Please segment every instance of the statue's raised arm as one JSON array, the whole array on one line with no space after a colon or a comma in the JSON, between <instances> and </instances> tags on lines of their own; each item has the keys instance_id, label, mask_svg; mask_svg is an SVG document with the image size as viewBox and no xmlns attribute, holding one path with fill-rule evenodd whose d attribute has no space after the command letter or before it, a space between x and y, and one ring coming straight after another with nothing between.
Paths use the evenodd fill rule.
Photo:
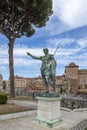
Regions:
<instances>
[{"instance_id":1,"label":"statue's raised arm","mask_svg":"<svg viewBox=\"0 0 87 130\"><path fill-rule=\"evenodd\" d=\"M28 52L27 51L27 55L31 56L33 59L41 60L41 57L39 57L35 56Z\"/></svg>"}]
</instances>

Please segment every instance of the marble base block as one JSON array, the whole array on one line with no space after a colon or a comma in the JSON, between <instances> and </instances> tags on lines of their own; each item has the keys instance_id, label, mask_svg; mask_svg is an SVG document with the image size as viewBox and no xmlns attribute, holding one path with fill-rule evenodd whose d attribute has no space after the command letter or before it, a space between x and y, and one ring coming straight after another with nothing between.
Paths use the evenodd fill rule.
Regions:
<instances>
[{"instance_id":1,"label":"marble base block","mask_svg":"<svg viewBox=\"0 0 87 130\"><path fill-rule=\"evenodd\" d=\"M52 98L48 97L37 97L38 101L38 114L36 118L35 119L35 120L38 124L46 126L51 128L59 124L60 124L61 119L59 118L61 117L60 112L60 97L50 97Z\"/></svg>"}]
</instances>

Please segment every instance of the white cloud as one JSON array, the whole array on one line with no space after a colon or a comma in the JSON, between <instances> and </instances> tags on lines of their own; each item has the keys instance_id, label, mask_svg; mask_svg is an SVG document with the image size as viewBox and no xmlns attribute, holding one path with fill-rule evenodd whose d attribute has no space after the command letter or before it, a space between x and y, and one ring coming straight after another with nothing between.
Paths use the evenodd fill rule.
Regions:
<instances>
[{"instance_id":1,"label":"white cloud","mask_svg":"<svg viewBox=\"0 0 87 130\"><path fill-rule=\"evenodd\" d=\"M61 65L64 66L68 65L70 62L74 62L81 67L81 66L85 67L87 63L87 54L84 50L83 54L80 53L80 51L81 53L84 47L86 48L87 46L86 41L87 43L87 38L83 38L78 40L71 38L64 38L60 39L54 38L55 39L50 39L48 42L47 40L49 51L52 55L53 54L55 50L58 43L60 43L60 45L55 55L55 58L57 62L57 65L61 67ZM40 75L40 71L41 61L32 59L29 55L28 57L26 53L27 51L36 56L42 56L43 54L43 52L42 48L28 48L27 46L23 46L19 45L14 47L14 69L19 68L19 70L20 70L22 66L23 70L21 70L21 74L22 72L23 71L26 75L28 69L30 74L34 72L34 73L37 77L39 73ZM6 64L8 68L9 63L8 62L8 48L3 46L2 49L0 46L0 53L4 55L0 55L0 70L7 73L6 66L5 68ZM74 46L73 49L71 45L73 43L74 41L78 47ZM59 72L57 67L57 72L59 75L60 71L59 69ZM63 72L61 72L62 74L64 71L64 69L63 67L62 70ZM69 48L66 46L70 45L71 47ZM15 73L16 75L16 70ZM79 56L78 54L79 52Z\"/></svg>"},{"instance_id":2,"label":"white cloud","mask_svg":"<svg viewBox=\"0 0 87 130\"><path fill-rule=\"evenodd\" d=\"M29 53L33 54L37 56L40 56L40 53L42 56L43 52L42 48L30 48L26 46L20 46L22 45L18 46L15 46L14 49L14 56L18 56L16 57L21 56L26 56L27 58L27 52L31 52Z\"/></svg>"},{"instance_id":3,"label":"white cloud","mask_svg":"<svg viewBox=\"0 0 87 130\"><path fill-rule=\"evenodd\" d=\"M77 39L77 44L81 47L79 48L83 48L87 47L87 38L82 38L78 40Z\"/></svg>"},{"instance_id":4,"label":"white cloud","mask_svg":"<svg viewBox=\"0 0 87 130\"><path fill-rule=\"evenodd\" d=\"M4 56L7 57L8 55L8 45L7 47L5 43L4 45L0 45L0 56Z\"/></svg>"},{"instance_id":5,"label":"white cloud","mask_svg":"<svg viewBox=\"0 0 87 130\"><path fill-rule=\"evenodd\" d=\"M77 58L75 55L76 54L80 52L81 52L81 50L85 47L87 47L87 38L84 38L77 40L73 38L59 38L61 39L56 38L52 39L54 38L50 39L47 41L48 45L49 51L51 54L54 54L56 48L59 43L59 47L57 51L55 56L56 60L58 59L59 61L59 57L61 59L60 62L62 63L63 61L66 62L65 60L63 60L67 58L69 60L73 60L77 59L77 60L79 59L80 60L83 56L85 60L87 56L87 54L85 54L85 51L82 56L80 54ZM25 65L23 66L31 65L29 66L41 64L41 62L37 60L33 60L30 56L28 56L26 52L30 52L32 54L36 56L41 56L45 53L43 53L43 49L41 48L29 48L26 46L24 46L18 45L14 47L14 65L17 66L21 66ZM6 65L10 64L8 62L8 48L4 46L1 47L0 45L0 65ZM66 46L70 45L69 46L74 42L76 43L75 47L71 48L73 47L69 48ZM64 59L62 58L64 57Z\"/></svg>"},{"instance_id":6,"label":"white cloud","mask_svg":"<svg viewBox=\"0 0 87 130\"><path fill-rule=\"evenodd\" d=\"M87 48L87 37L77 39L73 38L56 38L58 37L47 40L48 47L54 49L52 48L57 48L55 47L59 46L59 50L58 48L59 51L61 47L64 52L64 49L72 51L70 50L75 50L72 52L77 52L82 50L83 48ZM72 46L73 44L73 48Z\"/></svg>"},{"instance_id":7,"label":"white cloud","mask_svg":"<svg viewBox=\"0 0 87 130\"><path fill-rule=\"evenodd\" d=\"M69 29L69 28L66 24L65 25L63 21L59 20L59 19L56 15L56 18L54 14L50 17L50 19L47 23L46 27L44 28L46 31L45 35L44 33L45 36L47 32L52 36L63 32ZM42 31L42 33L43 33L43 32Z\"/></svg>"},{"instance_id":8,"label":"white cloud","mask_svg":"<svg viewBox=\"0 0 87 130\"><path fill-rule=\"evenodd\" d=\"M55 46L54 47L60 46L58 47L63 46L61 47L66 46L69 44L69 45L74 42L75 42L75 39L73 38L53 38L48 40L47 39L48 46L53 46L51 47Z\"/></svg>"},{"instance_id":9,"label":"white cloud","mask_svg":"<svg viewBox=\"0 0 87 130\"><path fill-rule=\"evenodd\" d=\"M62 49L62 48L58 50L56 54L58 56L65 56L63 57L67 56L74 55L81 50L79 48L75 49L66 49L68 48L64 49Z\"/></svg>"},{"instance_id":10,"label":"white cloud","mask_svg":"<svg viewBox=\"0 0 87 130\"><path fill-rule=\"evenodd\" d=\"M58 18L64 22L64 23L72 28L78 27L80 26L87 25L87 14L86 16L87 12L87 0L53 0L53 6L54 16L58 17Z\"/></svg>"},{"instance_id":11,"label":"white cloud","mask_svg":"<svg viewBox=\"0 0 87 130\"><path fill-rule=\"evenodd\" d=\"M29 65L30 66L34 66L40 64L40 61L36 60L32 60L31 58L26 58L21 57L17 58L14 58L14 65L17 66L25 66Z\"/></svg>"},{"instance_id":12,"label":"white cloud","mask_svg":"<svg viewBox=\"0 0 87 130\"><path fill-rule=\"evenodd\" d=\"M0 65L4 65L2 64L7 65L8 63L8 58L6 56L5 58L3 57L1 58L0 56Z\"/></svg>"},{"instance_id":13,"label":"white cloud","mask_svg":"<svg viewBox=\"0 0 87 130\"><path fill-rule=\"evenodd\" d=\"M0 66L0 72L5 71L7 71L7 66Z\"/></svg>"}]
</instances>

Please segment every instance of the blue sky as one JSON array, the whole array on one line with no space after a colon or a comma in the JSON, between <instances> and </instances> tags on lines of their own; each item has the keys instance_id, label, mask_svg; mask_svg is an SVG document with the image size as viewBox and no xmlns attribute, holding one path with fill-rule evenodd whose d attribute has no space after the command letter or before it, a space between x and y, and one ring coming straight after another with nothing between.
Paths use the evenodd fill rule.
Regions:
<instances>
[{"instance_id":1,"label":"blue sky","mask_svg":"<svg viewBox=\"0 0 87 130\"><path fill-rule=\"evenodd\" d=\"M31 37L30 38L24 37L19 38L21 39L16 39L14 49L14 74L19 76L28 77L36 77L40 75L40 71L41 61L35 60L28 56L27 56L26 52L29 52L37 56L39 56L43 55L43 48L47 47L52 55L59 44L59 47L55 55L55 58L57 62L57 66L56 75L62 75L64 72L65 68L69 63L74 62L78 65L79 65L79 69L87 69L87 6L87 0L53 0L53 14L47 22L46 26L39 29L36 29L36 33ZM9 78L9 74L8 57L8 39L4 36L0 34L0 72L3 76L3 79L6 80Z\"/></svg>"}]
</instances>

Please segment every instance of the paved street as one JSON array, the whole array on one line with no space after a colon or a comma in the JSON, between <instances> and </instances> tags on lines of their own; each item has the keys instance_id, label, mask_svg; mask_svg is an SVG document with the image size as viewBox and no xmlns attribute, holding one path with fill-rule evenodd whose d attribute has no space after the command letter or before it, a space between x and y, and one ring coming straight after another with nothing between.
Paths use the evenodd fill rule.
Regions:
<instances>
[{"instance_id":1,"label":"paved street","mask_svg":"<svg viewBox=\"0 0 87 130\"><path fill-rule=\"evenodd\" d=\"M75 112L71 111L73 112L69 112L62 110L61 111L61 115L62 123L58 126L54 128L50 128L39 126L41 125L36 124L34 120L37 115L37 111L33 111L32 114L26 116L20 117L18 117L14 119L10 119L2 121L0 121L0 130L45 130L43 129L48 130L67 130L82 120L86 118L87 118L87 111L81 112ZM22 102L21 100L21 104L27 104L27 103L34 106L35 108L37 105L37 103L35 102L30 102L24 101ZM18 101L14 101L17 103L18 103Z\"/></svg>"},{"instance_id":2,"label":"paved street","mask_svg":"<svg viewBox=\"0 0 87 130\"><path fill-rule=\"evenodd\" d=\"M21 101L19 100L9 100L8 103L13 103L17 105L24 106L30 106L28 107L33 108L37 109L37 102L35 101L22 100Z\"/></svg>"}]
</instances>

